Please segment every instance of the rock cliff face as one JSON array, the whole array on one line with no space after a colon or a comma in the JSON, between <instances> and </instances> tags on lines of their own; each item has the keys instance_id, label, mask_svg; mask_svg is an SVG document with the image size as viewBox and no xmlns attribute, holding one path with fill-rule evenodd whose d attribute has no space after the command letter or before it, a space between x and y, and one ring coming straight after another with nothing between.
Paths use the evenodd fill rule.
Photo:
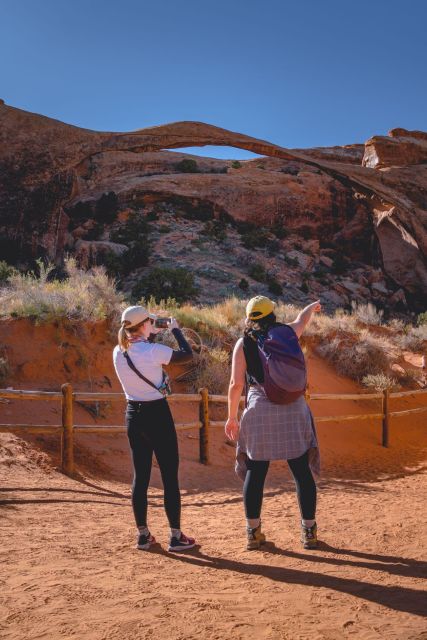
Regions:
<instances>
[{"instance_id":1,"label":"rock cliff face","mask_svg":"<svg viewBox=\"0 0 427 640\"><path fill-rule=\"evenodd\" d=\"M370 270L380 270L386 282L385 293L371 291L372 296L381 295L383 305L394 296L400 301L406 297L414 308L422 306L427 292L427 134L396 129L387 137L374 137L364 145L304 150L289 150L267 142L202 123L182 122L125 133L96 132L75 127L41 116L16 109L0 103L0 258L23 265L35 257L45 256L60 263L66 252L77 253L86 265L109 251L118 256L124 252L123 243L110 243L109 228L121 219L110 215L108 200L103 194L113 194L119 211L137 207L162 211L187 210L225 221L251 222L259 228L284 230L278 253L306 249L316 265L323 264L340 254L348 260L346 277L357 281L362 290L354 294L364 299L369 297L366 285ZM193 157L166 150L205 145L221 145L246 149L265 157L240 163ZM85 206L95 213L91 216L85 213Z\"/></svg>"}]
</instances>

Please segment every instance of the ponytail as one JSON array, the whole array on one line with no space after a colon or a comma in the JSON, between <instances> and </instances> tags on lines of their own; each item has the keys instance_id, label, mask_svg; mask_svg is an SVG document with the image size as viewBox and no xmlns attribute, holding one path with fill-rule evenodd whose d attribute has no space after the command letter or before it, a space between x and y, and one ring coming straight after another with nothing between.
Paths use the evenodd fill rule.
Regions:
<instances>
[{"instance_id":1,"label":"ponytail","mask_svg":"<svg viewBox=\"0 0 427 640\"><path fill-rule=\"evenodd\" d=\"M123 325L119 328L118 335L118 343L119 347L122 352L128 350L130 344L129 339L129 337Z\"/></svg>"}]
</instances>

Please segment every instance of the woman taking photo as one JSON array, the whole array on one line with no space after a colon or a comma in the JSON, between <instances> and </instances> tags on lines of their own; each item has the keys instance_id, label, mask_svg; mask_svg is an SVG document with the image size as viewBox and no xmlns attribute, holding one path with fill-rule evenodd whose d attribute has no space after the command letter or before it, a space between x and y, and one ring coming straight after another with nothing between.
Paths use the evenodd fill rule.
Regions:
<instances>
[{"instance_id":1,"label":"woman taking photo","mask_svg":"<svg viewBox=\"0 0 427 640\"><path fill-rule=\"evenodd\" d=\"M244 481L243 495L247 526L247 549L257 549L267 540L261 530L261 512L264 484L270 461L280 459L287 461L295 482L298 501L302 519L301 538L304 548L317 548L317 528L315 520L316 502L316 487L311 470L318 472L319 458L313 420L303 394L305 381L299 395L295 393L285 404L274 402L267 397L267 382L259 347L265 344L267 339L271 340L271 330L282 326L283 335L288 335L300 355L299 367L305 379L305 363L298 341L313 314L321 309L318 301L307 306L298 316L295 321L286 326L276 321L273 302L266 297L258 296L249 301L246 308L246 327L243 337L237 341L233 354L228 406L228 419L225 426L225 432L228 438L237 442L236 472ZM246 381L247 387L247 402L239 426L238 415L239 403Z\"/></svg>"},{"instance_id":2,"label":"woman taking photo","mask_svg":"<svg viewBox=\"0 0 427 640\"><path fill-rule=\"evenodd\" d=\"M127 399L126 419L127 431L132 456L134 471L134 479L132 489L132 503L138 534L137 549L146 550L156 542L149 529L147 521L147 493L150 479L153 453L156 457L160 470L164 489L164 506L171 530L168 551L179 552L194 547L196 543L195 539L186 536L181 530L181 500L178 479L179 458L177 437L174 423L165 394L165 375L162 367L170 363L184 363L192 360L192 351L174 318L169 319L167 327L171 330L179 347L175 350L168 346L152 342L153 335L159 331L154 325L156 316L149 313L143 306L131 306L124 311L121 318L121 325L118 335L118 344L113 351L113 360L115 369Z\"/></svg>"}]
</instances>

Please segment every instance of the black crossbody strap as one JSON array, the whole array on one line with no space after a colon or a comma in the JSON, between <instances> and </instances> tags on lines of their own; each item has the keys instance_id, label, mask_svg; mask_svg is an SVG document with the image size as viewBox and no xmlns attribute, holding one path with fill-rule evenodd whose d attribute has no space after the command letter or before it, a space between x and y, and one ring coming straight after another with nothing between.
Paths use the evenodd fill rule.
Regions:
<instances>
[{"instance_id":1,"label":"black crossbody strap","mask_svg":"<svg viewBox=\"0 0 427 640\"><path fill-rule=\"evenodd\" d=\"M139 377L145 382L152 387L158 391L159 391L158 387L152 382L143 375L135 366L130 357L126 351L122 352L126 360L128 365L134 372Z\"/></svg>"}]
</instances>

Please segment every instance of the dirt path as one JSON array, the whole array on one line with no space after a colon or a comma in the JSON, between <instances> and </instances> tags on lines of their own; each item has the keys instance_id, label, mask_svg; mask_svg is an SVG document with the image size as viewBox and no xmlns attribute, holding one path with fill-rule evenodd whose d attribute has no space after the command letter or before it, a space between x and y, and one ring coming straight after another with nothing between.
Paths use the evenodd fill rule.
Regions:
<instances>
[{"instance_id":1,"label":"dirt path","mask_svg":"<svg viewBox=\"0 0 427 640\"><path fill-rule=\"evenodd\" d=\"M1 629L4 640L76 638L83 640L123 640L157 638L173 640L244 638L332 640L345 638L419 640L427 638L427 606L425 550L425 511L427 484L420 460L410 469L402 464L390 475L390 465L373 469L372 451L384 453L377 443L361 448L345 468L326 452L326 474L320 483L318 519L322 546L317 552L304 551L299 544L298 513L292 484L283 463L276 463L269 474L263 513L264 528L270 541L262 551L244 551L244 525L239 482L232 472L233 451L218 432L211 443L217 462L203 468L196 460L197 442L181 434L183 505L184 526L200 540L201 548L176 557L166 552L167 534L158 470L154 468L150 502L150 525L161 545L149 552L137 552L129 500L129 474L125 437L110 442L101 436L91 442L91 453L81 444L80 458L88 451L87 468L94 463L92 474L87 471L77 480L68 479L53 469L49 455L12 435L2 435L4 462L0 478L2 509ZM419 434L418 427L407 432L407 452L415 447ZM402 453L393 447L388 451L389 459L397 461ZM345 446L345 439L335 439L336 453ZM107 475L106 460L112 465Z\"/></svg>"}]
</instances>

